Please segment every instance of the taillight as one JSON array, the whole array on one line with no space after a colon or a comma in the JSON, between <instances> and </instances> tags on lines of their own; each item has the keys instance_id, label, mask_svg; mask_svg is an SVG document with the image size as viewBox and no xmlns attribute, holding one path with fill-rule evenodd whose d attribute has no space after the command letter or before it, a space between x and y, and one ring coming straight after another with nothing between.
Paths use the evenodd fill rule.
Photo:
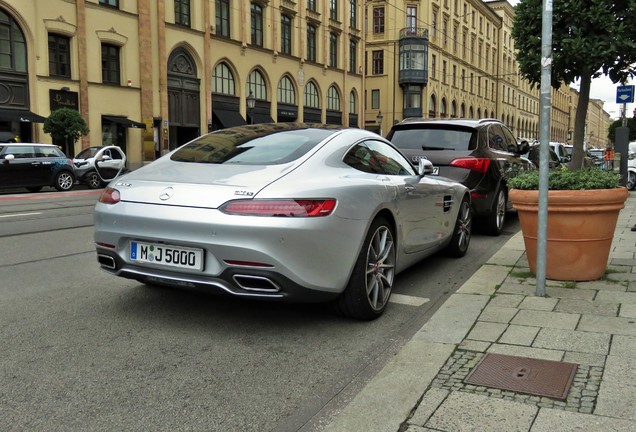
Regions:
<instances>
[{"instance_id":1,"label":"taillight","mask_svg":"<svg viewBox=\"0 0 636 432\"><path fill-rule=\"evenodd\" d=\"M490 164L490 159L486 158L460 158L452 161L449 165L452 166L463 168L479 172L483 174L487 172Z\"/></svg>"},{"instance_id":2,"label":"taillight","mask_svg":"<svg viewBox=\"0 0 636 432\"><path fill-rule=\"evenodd\" d=\"M255 199L253 200L242 200L230 201L223 205L220 209L224 213L236 215L260 216L281 217L315 217L326 216L332 213L336 204L336 199L281 199L277 200L263 199Z\"/></svg>"},{"instance_id":3,"label":"taillight","mask_svg":"<svg viewBox=\"0 0 636 432\"><path fill-rule=\"evenodd\" d=\"M99 201L100 203L113 204L117 204L120 200L120 192L116 189L112 189L114 188L106 187L100 196Z\"/></svg>"}]
</instances>

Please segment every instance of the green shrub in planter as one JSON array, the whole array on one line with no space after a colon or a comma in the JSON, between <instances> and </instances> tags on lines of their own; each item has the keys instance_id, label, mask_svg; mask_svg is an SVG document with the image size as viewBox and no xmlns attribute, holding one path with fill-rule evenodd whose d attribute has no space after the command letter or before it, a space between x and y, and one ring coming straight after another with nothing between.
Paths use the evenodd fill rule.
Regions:
<instances>
[{"instance_id":1,"label":"green shrub in planter","mask_svg":"<svg viewBox=\"0 0 636 432\"><path fill-rule=\"evenodd\" d=\"M564 167L558 169L550 170L548 177L548 190L577 190L610 189L615 188L620 186L620 174L614 172L610 170L603 170L596 167L571 170ZM513 176L507 180L508 187L521 190L535 190L539 189L539 170L532 170L523 172Z\"/></svg>"}]
</instances>

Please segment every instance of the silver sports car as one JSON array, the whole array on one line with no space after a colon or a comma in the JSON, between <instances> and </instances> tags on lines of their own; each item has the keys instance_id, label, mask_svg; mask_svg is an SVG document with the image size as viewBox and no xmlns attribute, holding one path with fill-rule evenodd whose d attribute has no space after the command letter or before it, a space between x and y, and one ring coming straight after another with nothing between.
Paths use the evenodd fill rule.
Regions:
<instances>
[{"instance_id":1,"label":"silver sports car","mask_svg":"<svg viewBox=\"0 0 636 432\"><path fill-rule=\"evenodd\" d=\"M372 319L381 315L388 303L396 273L441 249L458 258L466 253L471 235L470 196L464 185L433 175L433 165L423 158L417 173L406 158L385 139L366 130L319 125L283 123L251 125L221 130L197 138L144 167L116 179L105 189L95 208L95 241L100 268L117 276L134 279L147 284L213 289L240 297L294 301L332 301L339 313L361 319Z\"/></svg>"}]
</instances>

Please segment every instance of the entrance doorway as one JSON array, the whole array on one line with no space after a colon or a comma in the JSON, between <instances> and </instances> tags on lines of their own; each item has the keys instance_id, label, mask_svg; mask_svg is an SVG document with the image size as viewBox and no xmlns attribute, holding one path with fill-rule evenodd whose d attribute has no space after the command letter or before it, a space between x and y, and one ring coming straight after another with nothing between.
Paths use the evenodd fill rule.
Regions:
<instances>
[{"instance_id":1,"label":"entrance doorway","mask_svg":"<svg viewBox=\"0 0 636 432\"><path fill-rule=\"evenodd\" d=\"M169 113L169 149L172 150L200 135L200 81L197 77L196 65L188 52L180 48L171 53L168 63L168 91Z\"/></svg>"}]
</instances>

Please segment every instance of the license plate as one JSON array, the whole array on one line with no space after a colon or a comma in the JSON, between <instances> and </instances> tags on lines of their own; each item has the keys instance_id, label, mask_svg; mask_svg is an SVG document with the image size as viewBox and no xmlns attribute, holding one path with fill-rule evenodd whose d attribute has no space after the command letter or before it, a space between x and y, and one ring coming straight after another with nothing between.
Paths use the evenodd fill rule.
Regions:
<instances>
[{"instance_id":1,"label":"license plate","mask_svg":"<svg viewBox=\"0 0 636 432\"><path fill-rule=\"evenodd\" d=\"M439 167L434 166L433 169L432 175L438 175L439 173Z\"/></svg>"},{"instance_id":2,"label":"license plate","mask_svg":"<svg viewBox=\"0 0 636 432\"><path fill-rule=\"evenodd\" d=\"M162 244L139 242L132 241L130 245L130 258L133 262L158 264L159 265L199 270L203 270L203 249L191 248Z\"/></svg>"}]
</instances>

